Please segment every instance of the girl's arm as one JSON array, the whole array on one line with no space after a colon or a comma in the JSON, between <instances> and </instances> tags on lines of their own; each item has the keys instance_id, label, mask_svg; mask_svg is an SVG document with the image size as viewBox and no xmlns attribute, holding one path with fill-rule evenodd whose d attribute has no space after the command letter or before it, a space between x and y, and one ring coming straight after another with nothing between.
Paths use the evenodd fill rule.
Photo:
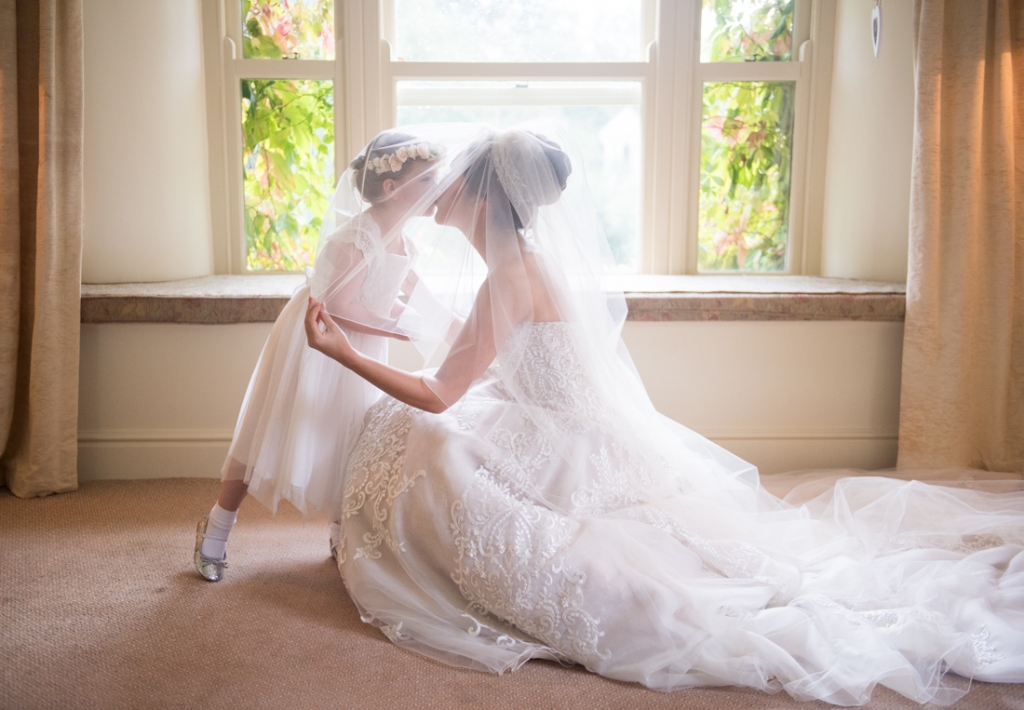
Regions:
<instances>
[{"instance_id":1,"label":"girl's arm","mask_svg":"<svg viewBox=\"0 0 1024 710\"><path fill-rule=\"evenodd\" d=\"M387 394L409 405L429 412L438 413L445 411L447 406L424 382L422 377L389 366L364 355L353 348L344 333L333 320L324 312L322 304L311 297L305 320L305 329L309 346L336 360Z\"/></svg>"}]
</instances>

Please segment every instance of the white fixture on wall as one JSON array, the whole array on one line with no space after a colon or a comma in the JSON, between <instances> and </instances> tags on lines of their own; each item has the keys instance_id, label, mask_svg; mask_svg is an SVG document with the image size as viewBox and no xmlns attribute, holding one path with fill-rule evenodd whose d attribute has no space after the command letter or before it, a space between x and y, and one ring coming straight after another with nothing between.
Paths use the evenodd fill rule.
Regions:
<instances>
[{"instance_id":1,"label":"white fixture on wall","mask_svg":"<svg viewBox=\"0 0 1024 710\"><path fill-rule=\"evenodd\" d=\"M876 0L876 6L873 8L871 18L871 33L874 55L877 59L880 50L881 34L882 29L881 27L882 17L880 4L881 0Z\"/></svg>"}]
</instances>

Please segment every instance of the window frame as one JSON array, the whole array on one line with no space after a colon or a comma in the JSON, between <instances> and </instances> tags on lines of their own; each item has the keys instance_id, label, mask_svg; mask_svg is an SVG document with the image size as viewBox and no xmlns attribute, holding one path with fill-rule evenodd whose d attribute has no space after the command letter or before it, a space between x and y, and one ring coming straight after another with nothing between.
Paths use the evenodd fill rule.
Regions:
<instances>
[{"instance_id":1,"label":"window frame","mask_svg":"<svg viewBox=\"0 0 1024 710\"><path fill-rule=\"evenodd\" d=\"M765 275L820 275L825 171L835 11L830 0L796 0L791 62L700 63L701 0L643 0L646 59L638 62L483 63L399 61L393 56L394 0L335 0L335 60L242 58L241 2L232 0L202 3L210 166L214 270L218 274L264 274L246 269L245 251L240 82L247 78L331 80L334 87L335 177L341 176L349 157L356 154L375 133L396 124L398 81L522 80L527 81L632 81L640 83L643 162L641 181L639 274L697 274L700 140L704 81L793 80L797 84L792 156L791 208L786 270L775 272L738 272Z\"/></svg>"}]
</instances>

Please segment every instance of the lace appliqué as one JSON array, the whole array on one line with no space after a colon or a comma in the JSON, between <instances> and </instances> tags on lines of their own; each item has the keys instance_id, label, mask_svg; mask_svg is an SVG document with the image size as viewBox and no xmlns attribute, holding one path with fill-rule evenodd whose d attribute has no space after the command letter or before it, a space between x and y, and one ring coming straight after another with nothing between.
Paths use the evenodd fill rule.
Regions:
<instances>
[{"instance_id":1,"label":"lace appliqu\u00e9","mask_svg":"<svg viewBox=\"0 0 1024 710\"><path fill-rule=\"evenodd\" d=\"M388 523L390 512L396 498L412 487L416 479L426 474L423 470L410 473L405 471L406 446L413 413L411 407L387 397L369 410L364 428L350 465L351 477L345 492L342 514L342 530L347 529L343 521L362 512L370 519L371 531L363 535L360 546L356 548L355 557L380 558L380 553L376 548L385 543L395 552L404 552L404 543L392 537ZM340 564L346 561L348 538L343 534L338 550Z\"/></svg>"},{"instance_id":2,"label":"lace appliqu\u00e9","mask_svg":"<svg viewBox=\"0 0 1024 710\"><path fill-rule=\"evenodd\" d=\"M388 278L387 267L388 253L383 243L378 224L369 215L361 214L352 219L346 227L346 236L362 253L367 273L353 301L380 317L388 317L402 284L400 279Z\"/></svg>"},{"instance_id":3,"label":"lace appliqu\u00e9","mask_svg":"<svg viewBox=\"0 0 1024 710\"><path fill-rule=\"evenodd\" d=\"M768 606L785 602L799 584L799 572L794 568L773 559L749 543L733 540L710 540L685 528L675 519L656 507L648 505L642 505L620 511L620 517L645 523L670 534L699 556L707 570L722 577L734 579L747 579L763 583L776 591Z\"/></svg>"},{"instance_id":4,"label":"lace appliqu\u00e9","mask_svg":"<svg viewBox=\"0 0 1024 710\"><path fill-rule=\"evenodd\" d=\"M584 609L583 587L586 575L566 565L566 552L572 533L571 521L546 509L515 500L486 476L480 476L472 487L451 507L451 526L456 550L455 569L451 577L470 604L467 610L473 616L494 615L569 657L584 662L608 658L610 653L597 648L603 633L599 628L600 621Z\"/></svg>"},{"instance_id":5,"label":"lace appliqu\u00e9","mask_svg":"<svg viewBox=\"0 0 1024 710\"><path fill-rule=\"evenodd\" d=\"M1005 655L999 652L997 646L990 642L990 631L986 627L981 627L971 635L971 649L974 656L976 667L980 669L997 662L1005 660Z\"/></svg>"},{"instance_id":6,"label":"lace appliqu\u00e9","mask_svg":"<svg viewBox=\"0 0 1024 710\"><path fill-rule=\"evenodd\" d=\"M601 418L602 411L597 392L583 367L577 352L577 345L573 337L571 324L555 322L525 324L512 334L507 349L518 354L515 372L505 374L513 384L530 402L543 408L553 416L553 423L561 432L577 434L587 431Z\"/></svg>"},{"instance_id":7,"label":"lace appliqu\u00e9","mask_svg":"<svg viewBox=\"0 0 1024 710\"><path fill-rule=\"evenodd\" d=\"M538 204L538 198L530 199L527 187L520 170L516 166L517 159L522 160L522 137L517 135L513 132L507 132L493 144L491 155L496 175L509 200L523 219L527 221Z\"/></svg>"},{"instance_id":8,"label":"lace appliqu\u00e9","mask_svg":"<svg viewBox=\"0 0 1024 710\"><path fill-rule=\"evenodd\" d=\"M602 431L601 445L589 458L592 475L588 484L577 489L571 499L573 515L579 517L597 517L641 504L653 487L653 479L651 475L651 462L634 450L624 445L611 434Z\"/></svg>"}]
</instances>

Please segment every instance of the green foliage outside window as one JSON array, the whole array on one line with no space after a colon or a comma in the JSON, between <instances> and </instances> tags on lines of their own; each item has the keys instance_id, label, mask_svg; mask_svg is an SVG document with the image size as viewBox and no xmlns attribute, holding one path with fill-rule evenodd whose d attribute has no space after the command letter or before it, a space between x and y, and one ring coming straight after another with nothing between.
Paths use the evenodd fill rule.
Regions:
<instances>
[{"instance_id":1,"label":"green foliage outside window","mask_svg":"<svg viewBox=\"0 0 1024 710\"><path fill-rule=\"evenodd\" d=\"M704 85L701 142L698 265L700 271L777 271L785 269L789 226L795 86L793 82L770 81L709 82ZM730 62L789 61L792 57L794 0L703 0L701 27L701 62Z\"/></svg>"},{"instance_id":2,"label":"green foliage outside window","mask_svg":"<svg viewBox=\"0 0 1024 710\"><path fill-rule=\"evenodd\" d=\"M791 57L794 0L703 0L701 62L756 61L789 61Z\"/></svg>"},{"instance_id":3,"label":"green foliage outside window","mask_svg":"<svg viewBox=\"0 0 1024 710\"><path fill-rule=\"evenodd\" d=\"M794 82L708 82L704 88L701 157L698 248L698 266L701 271L739 270L744 271L776 271L785 269L789 228L792 139L795 87Z\"/></svg>"},{"instance_id":4,"label":"green foliage outside window","mask_svg":"<svg viewBox=\"0 0 1024 710\"><path fill-rule=\"evenodd\" d=\"M246 244L246 267L251 270L301 270L312 262L319 234L319 229L333 190L334 104L332 82L299 80L243 80L241 84L243 147L244 209Z\"/></svg>"},{"instance_id":5,"label":"green foliage outside window","mask_svg":"<svg viewBox=\"0 0 1024 710\"><path fill-rule=\"evenodd\" d=\"M789 224L793 116L795 87L793 82L708 82L704 88L701 151L698 266L701 271L775 271L785 269ZM300 270L311 262L333 185L334 103L332 81L249 79L241 82L246 251L246 266L251 270ZM701 61L785 61L791 58L793 0L703 0ZM333 3L314 0L243 1L243 57L333 59ZM632 240L613 238L628 225L607 224L620 264L636 259Z\"/></svg>"},{"instance_id":6,"label":"green foliage outside window","mask_svg":"<svg viewBox=\"0 0 1024 710\"><path fill-rule=\"evenodd\" d=\"M329 0L242 0L243 34L243 58L298 59L311 59L332 60L334 56L333 2Z\"/></svg>"}]
</instances>

